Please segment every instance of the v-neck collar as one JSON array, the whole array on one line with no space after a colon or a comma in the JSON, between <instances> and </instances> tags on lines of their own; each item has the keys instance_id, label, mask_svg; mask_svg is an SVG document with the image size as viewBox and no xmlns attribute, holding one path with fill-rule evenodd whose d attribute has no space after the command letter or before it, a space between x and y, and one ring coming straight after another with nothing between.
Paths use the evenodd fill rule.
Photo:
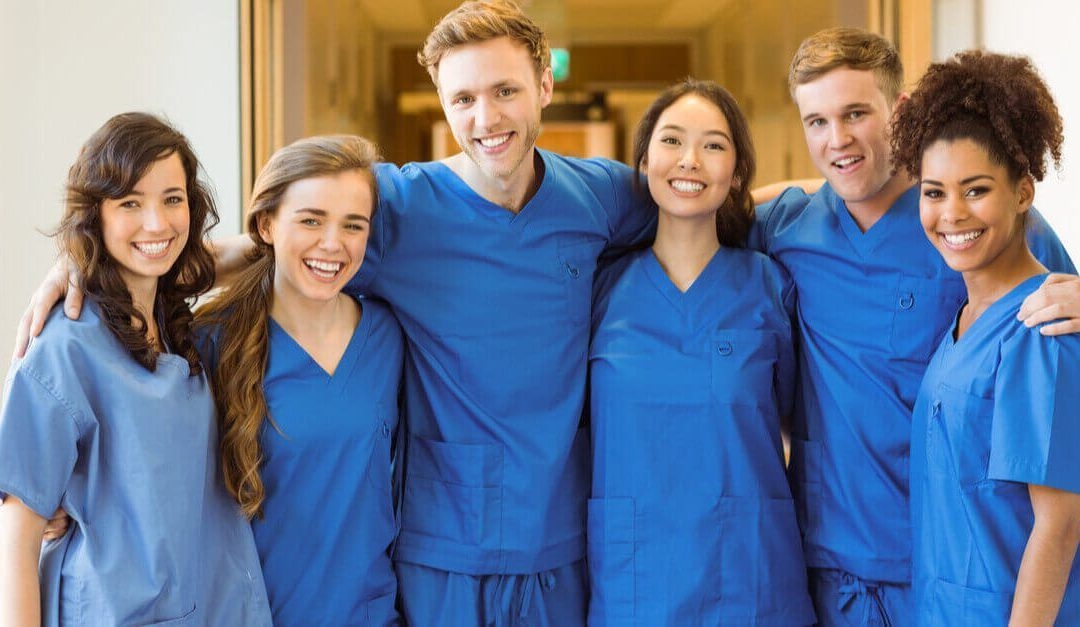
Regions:
<instances>
[{"instance_id":1,"label":"v-neck collar","mask_svg":"<svg viewBox=\"0 0 1080 627\"><path fill-rule=\"evenodd\" d=\"M502 206L492 202L482 196L470 186L452 169L441 161L431 162L433 169L441 171L441 175L449 188L465 201L465 206L478 217L503 223L509 228L519 230L523 229L537 211L536 207L544 207L551 190L557 187L557 179L550 162L550 155L537 147L536 152L543 165L543 172L540 184L535 193L516 214Z\"/></svg>"},{"instance_id":2,"label":"v-neck collar","mask_svg":"<svg viewBox=\"0 0 1080 627\"><path fill-rule=\"evenodd\" d=\"M715 283L710 279L720 264L719 260L722 255L726 254L723 246L715 252L706 265L685 292L677 287L664 270L651 248L644 250L643 259L644 270L649 279L670 304L684 314L690 314L695 310L702 299L706 297L710 287L705 287Z\"/></svg>"},{"instance_id":3,"label":"v-neck collar","mask_svg":"<svg viewBox=\"0 0 1080 627\"><path fill-rule=\"evenodd\" d=\"M949 345L955 347L962 343L981 342L983 336L992 331L1001 317L1000 313L1002 309L1017 310L1025 297L1033 291L1026 286L1032 283L1041 283L1049 274L1041 273L1024 280L992 304L974 321L962 337L956 340L956 333L961 313L968 303L966 299L954 317L947 338ZM972 341L972 337L978 338Z\"/></svg>"},{"instance_id":4,"label":"v-neck collar","mask_svg":"<svg viewBox=\"0 0 1080 627\"><path fill-rule=\"evenodd\" d=\"M279 345L288 346L288 353L278 353L275 357L286 361L290 369L298 369L318 376L330 384L348 379L349 373L353 370L369 334L370 321L360 302L361 316L339 361L332 375L328 372L311 356L309 352L278 323L271 317L269 321L270 325L271 343L276 339L280 340Z\"/></svg>"},{"instance_id":5,"label":"v-neck collar","mask_svg":"<svg viewBox=\"0 0 1080 627\"><path fill-rule=\"evenodd\" d=\"M842 230L856 253L863 259L869 258L877 247L889 238L895 230L894 225L898 221L910 219L918 220L917 210L918 204L917 198L918 186L912 186L899 196L885 212L865 233L850 213L844 200L833 191L832 208L838 219ZM909 216L911 206L915 208L915 215Z\"/></svg>"}]
</instances>

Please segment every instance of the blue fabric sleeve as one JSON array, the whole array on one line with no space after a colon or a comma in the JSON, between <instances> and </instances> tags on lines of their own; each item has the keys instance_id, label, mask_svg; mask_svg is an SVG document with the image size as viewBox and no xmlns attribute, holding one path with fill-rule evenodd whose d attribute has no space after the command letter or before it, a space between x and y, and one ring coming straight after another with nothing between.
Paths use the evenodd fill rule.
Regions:
<instances>
[{"instance_id":1,"label":"blue fabric sleeve","mask_svg":"<svg viewBox=\"0 0 1080 627\"><path fill-rule=\"evenodd\" d=\"M1063 245L1054 231L1038 211L1032 206L1025 223L1028 246L1036 258L1051 272L1070 274L1078 274L1075 266Z\"/></svg>"},{"instance_id":2,"label":"blue fabric sleeve","mask_svg":"<svg viewBox=\"0 0 1080 627\"><path fill-rule=\"evenodd\" d=\"M621 251L649 244L655 237L657 209L643 184L640 193L633 188L633 178L638 175L625 164L608 160L601 160L611 179L613 202L603 204L608 216L610 234L608 248L612 251Z\"/></svg>"},{"instance_id":3,"label":"blue fabric sleeve","mask_svg":"<svg viewBox=\"0 0 1080 627\"><path fill-rule=\"evenodd\" d=\"M781 416L790 415L794 410L795 390L797 375L797 368L796 349L797 335L794 328L795 323L796 291L793 283L783 269L776 263L778 273L783 281L782 302L791 325L784 325L783 330L779 337L778 356L776 375L776 388L778 404Z\"/></svg>"},{"instance_id":4,"label":"blue fabric sleeve","mask_svg":"<svg viewBox=\"0 0 1080 627\"><path fill-rule=\"evenodd\" d=\"M361 267L345 287L343 291L354 296L358 296L377 293L374 286L376 277L388 250L392 234L390 220L395 208L400 202L396 181L401 177L401 171L392 163L378 163L374 169L378 198L373 217L365 254Z\"/></svg>"},{"instance_id":5,"label":"blue fabric sleeve","mask_svg":"<svg viewBox=\"0 0 1080 627\"><path fill-rule=\"evenodd\" d=\"M751 227L747 244L747 248L770 255L770 244L785 215L792 215L794 210L801 209L806 206L811 197L800 187L789 187L772 200L757 206L755 210L755 219Z\"/></svg>"},{"instance_id":6,"label":"blue fabric sleeve","mask_svg":"<svg viewBox=\"0 0 1080 627\"><path fill-rule=\"evenodd\" d=\"M0 412L0 496L14 495L38 515L48 519L60 504L76 463L79 434L77 411L58 395L56 390L27 369L18 367L9 377L3 408ZM74 380L76 373L64 373Z\"/></svg>"},{"instance_id":7,"label":"blue fabric sleeve","mask_svg":"<svg viewBox=\"0 0 1080 627\"><path fill-rule=\"evenodd\" d=\"M1080 437L1080 339L1076 336L1044 337L1035 329L1022 329L1003 343L994 394L994 408L988 478L1040 485L1080 493L1080 457L1075 450Z\"/></svg>"}]
</instances>

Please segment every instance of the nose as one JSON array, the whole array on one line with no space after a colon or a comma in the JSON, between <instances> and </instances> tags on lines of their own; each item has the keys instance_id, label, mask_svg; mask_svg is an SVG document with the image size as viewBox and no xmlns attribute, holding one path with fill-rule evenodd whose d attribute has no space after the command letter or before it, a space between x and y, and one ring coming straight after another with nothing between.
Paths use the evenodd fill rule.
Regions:
<instances>
[{"instance_id":1,"label":"nose","mask_svg":"<svg viewBox=\"0 0 1080 627\"><path fill-rule=\"evenodd\" d=\"M475 122L476 126L482 129L493 129L501 120L501 112L497 104L488 98L479 98L476 103L475 112Z\"/></svg>"},{"instance_id":2,"label":"nose","mask_svg":"<svg viewBox=\"0 0 1080 627\"><path fill-rule=\"evenodd\" d=\"M829 143L831 148L838 149L847 146L851 141L851 135L842 124L831 124L829 132Z\"/></svg>"},{"instance_id":3,"label":"nose","mask_svg":"<svg viewBox=\"0 0 1080 627\"><path fill-rule=\"evenodd\" d=\"M319 247L324 250L331 251L339 250L342 246L341 239L341 233L339 228L335 226L329 226L323 233L319 243Z\"/></svg>"},{"instance_id":4,"label":"nose","mask_svg":"<svg viewBox=\"0 0 1080 627\"><path fill-rule=\"evenodd\" d=\"M696 148L688 145L682 152L678 164L679 170L688 171L693 171L701 167Z\"/></svg>"},{"instance_id":5,"label":"nose","mask_svg":"<svg viewBox=\"0 0 1080 627\"><path fill-rule=\"evenodd\" d=\"M151 203L144 208L143 213L143 229L149 232L155 232L164 230L167 223L165 216L165 208L158 203Z\"/></svg>"},{"instance_id":6,"label":"nose","mask_svg":"<svg viewBox=\"0 0 1080 627\"><path fill-rule=\"evenodd\" d=\"M968 216L968 208L966 204L955 195L950 195L944 198L940 204L940 219L944 222L951 224L959 223L965 220Z\"/></svg>"}]
</instances>

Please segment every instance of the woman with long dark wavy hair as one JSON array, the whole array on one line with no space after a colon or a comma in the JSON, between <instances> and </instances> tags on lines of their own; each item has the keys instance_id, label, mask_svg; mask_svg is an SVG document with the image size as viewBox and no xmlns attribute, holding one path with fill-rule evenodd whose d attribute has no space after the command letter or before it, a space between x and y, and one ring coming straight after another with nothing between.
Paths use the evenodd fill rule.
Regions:
<instances>
[{"instance_id":1,"label":"woman with long dark wavy hair","mask_svg":"<svg viewBox=\"0 0 1080 627\"><path fill-rule=\"evenodd\" d=\"M396 534L391 484L391 452L398 421L397 397L403 362L402 335L395 318L383 303L356 299L341 292L363 261L377 194L372 167L378 157L374 145L360 137L343 135L306 138L280 149L270 159L255 182L246 228L255 245L248 265L217 298L198 311L198 322L207 337L204 347L223 424L222 455L226 485L252 523L275 625L396 624L396 582L389 551Z\"/></svg>"},{"instance_id":2,"label":"woman with long dark wavy hair","mask_svg":"<svg viewBox=\"0 0 1080 627\"><path fill-rule=\"evenodd\" d=\"M8 376L0 428L0 624L60 625L169 624L269 624L269 613L251 534L221 483L215 454L217 438L214 404L192 332L191 300L212 287L214 265L202 237L218 219L210 193L198 177L199 165L185 137L153 115L128 113L113 117L87 141L68 175L65 214L56 234L61 251L79 271L88 300L81 320L68 320L57 307L49 325ZM63 538L42 550L41 537L48 517L61 505L73 521Z\"/></svg>"}]
</instances>

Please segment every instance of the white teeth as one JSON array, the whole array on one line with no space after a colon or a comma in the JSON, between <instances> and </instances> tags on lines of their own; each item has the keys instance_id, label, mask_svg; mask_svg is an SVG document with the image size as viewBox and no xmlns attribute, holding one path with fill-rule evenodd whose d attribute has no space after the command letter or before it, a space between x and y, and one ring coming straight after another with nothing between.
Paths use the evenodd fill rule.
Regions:
<instances>
[{"instance_id":1,"label":"white teeth","mask_svg":"<svg viewBox=\"0 0 1080 627\"><path fill-rule=\"evenodd\" d=\"M861 160L861 157L847 157L833 162L835 166L842 168L846 167Z\"/></svg>"},{"instance_id":2,"label":"white teeth","mask_svg":"<svg viewBox=\"0 0 1080 627\"><path fill-rule=\"evenodd\" d=\"M984 231L980 230L960 233L952 233L942 234L943 237L948 244L955 246L961 245L973 241L982 235Z\"/></svg>"},{"instance_id":3,"label":"white teeth","mask_svg":"<svg viewBox=\"0 0 1080 627\"><path fill-rule=\"evenodd\" d=\"M481 145L487 148L491 148L499 146L505 143L509 140L510 136L509 133L495 137L481 138L479 141Z\"/></svg>"},{"instance_id":4,"label":"white teeth","mask_svg":"<svg viewBox=\"0 0 1080 627\"><path fill-rule=\"evenodd\" d=\"M671 180L671 186L677 191L687 193L694 193L699 192L705 188L703 183L681 180Z\"/></svg>"},{"instance_id":5,"label":"white teeth","mask_svg":"<svg viewBox=\"0 0 1080 627\"><path fill-rule=\"evenodd\" d=\"M344 264L340 262L331 262L319 260L305 259L304 263L318 276L326 278L331 278L341 270Z\"/></svg>"},{"instance_id":6,"label":"white teeth","mask_svg":"<svg viewBox=\"0 0 1080 627\"><path fill-rule=\"evenodd\" d=\"M157 256L164 252L169 245L171 240L164 240L166 241L154 242L138 242L133 244L136 249L148 256Z\"/></svg>"}]
</instances>

